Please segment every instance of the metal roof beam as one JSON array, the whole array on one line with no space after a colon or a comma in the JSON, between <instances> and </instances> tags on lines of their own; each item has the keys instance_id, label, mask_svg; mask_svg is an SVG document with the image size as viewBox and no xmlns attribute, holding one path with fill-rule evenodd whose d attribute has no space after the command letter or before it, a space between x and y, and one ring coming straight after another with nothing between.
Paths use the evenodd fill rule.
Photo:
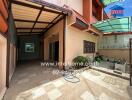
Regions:
<instances>
[{"instance_id":1,"label":"metal roof beam","mask_svg":"<svg viewBox=\"0 0 132 100\"><path fill-rule=\"evenodd\" d=\"M63 7L58 6L54 4L47 2L43 0L27 0L25 1L29 1L33 3L34 3L48 7L53 9L61 11L65 14L70 14L68 15L72 14L72 11Z\"/></svg>"},{"instance_id":2,"label":"metal roof beam","mask_svg":"<svg viewBox=\"0 0 132 100\"><path fill-rule=\"evenodd\" d=\"M25 3L19 1L15 1L13 0L12 3L15 4L27 7L40 10L42 8L37 6L36 6ZM52 10L44 8L43 7L43 11L54 13L59 14L64 14L61 12L59 12Z\"/></svg>"},{"instance_id":3,"label":"metal roof beam","mask_svg":"<svg viewBox=\"0 0 132 100\"><path fill-rule=\"evenodd\" d=\"M36 21L31 20L27 20L19 19L14 19L14 21L23 22L29 22L34 23ZM53 24L54 23L42 21L37 21L37 23L49 24Z\"/></svg>"}]
</instances>

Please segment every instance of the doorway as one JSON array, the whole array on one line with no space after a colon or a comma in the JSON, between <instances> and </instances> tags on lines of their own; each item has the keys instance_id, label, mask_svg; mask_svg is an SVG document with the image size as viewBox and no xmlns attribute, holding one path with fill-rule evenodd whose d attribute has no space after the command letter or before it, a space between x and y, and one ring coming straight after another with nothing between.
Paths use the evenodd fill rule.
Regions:
<instances>
[{"instance_id":1,"label":"doorway","mask_svg":"<svg viewBox=\"0 0 132 100\"><path fill-rule=\"evenodd\" d=\"M29 36L19 36L18 39L18 60L21 61L40 60L41 58L41 54L40 56L41 49L40 51L41 45L40 36L38 35L33 35Z\"/></svg>"},{"instance_id":2,"label":"doorway","mask_svg":"<svg viewBox=\"0 0 132 100\"><path fill-rule=\"evenodd\" d=\"M57 61L58 63L59 59L59 41L55 41L57 42L53 42L49 44L49 57L50 61Z\"/></svg>"}]
</instances>

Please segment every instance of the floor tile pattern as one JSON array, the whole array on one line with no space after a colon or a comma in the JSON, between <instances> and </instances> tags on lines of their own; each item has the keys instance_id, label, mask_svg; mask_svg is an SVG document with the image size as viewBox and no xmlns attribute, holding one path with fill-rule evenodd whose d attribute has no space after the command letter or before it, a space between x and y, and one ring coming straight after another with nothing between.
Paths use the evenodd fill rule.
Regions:
<instances>
[{"instance_id":1,"label":"floor tile pattern","mask_svg":"<svg viewBox=\"0 0 132 100\"><path fill-rule=\"evenodd\" d=\"M31 64L31 62L28 66L27 64L26 67L22 66L17 69L14 76L13 77L10 88L8 89L6 94L4 100L132 100L131 95L132 95L128 87L129 87L129 81L116 77L106 74L90 69L88 69L81 73L78 73L76 76L81 80L77 83L73 83L66 81L62 75L55 75L51 72L55 69L53 68L44 68L40 67L38 63L36 64Z\"/></svg>"}]
</instances>

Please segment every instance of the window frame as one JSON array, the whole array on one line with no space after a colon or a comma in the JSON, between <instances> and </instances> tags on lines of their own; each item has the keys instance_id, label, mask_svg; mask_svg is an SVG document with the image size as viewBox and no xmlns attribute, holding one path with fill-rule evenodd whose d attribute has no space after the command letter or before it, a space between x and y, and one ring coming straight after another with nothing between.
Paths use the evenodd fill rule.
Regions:
<instances>
[{"instance_id":1,"label":"window frame","mask_svg":"<svg viewBox=\"0 0 132 100\"><path fill-rule=\"evenodd\" d=\"M85 40L83 42L83 52L84 54L89 53L95 53L96 43L94 42L89 41Z\"/></svg>"}]
</instances>

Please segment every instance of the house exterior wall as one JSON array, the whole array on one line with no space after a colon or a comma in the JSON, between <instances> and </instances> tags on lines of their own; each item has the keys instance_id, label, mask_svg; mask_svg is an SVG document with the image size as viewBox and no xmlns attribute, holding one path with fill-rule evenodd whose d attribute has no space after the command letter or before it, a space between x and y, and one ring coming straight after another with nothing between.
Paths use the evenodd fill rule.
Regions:
<instances>
[{"instance_id":1,"label":"house exterior wall","mask_svg":"<svg viewBox=\"0 0 132 100\"><path fill-rule=\"evenodd\" d=\"M45 0L46 2L53 3L57 5L62 6L66 5L72 8L82 15L83 15L83 0Z\"/></svg>"},{"instance_id":2,"label":"house exterior wall","mask_svg":"<svg viewBox=\"0 0 132 100\"><path fill-rule=\"evenodd\" d=\"M67 5L76 11L80 14L83 15L83 0L67 0L66 5Z\"/></svg>"},{"instance_id":3,"label":"house exterior wall","mask_svg":"<svg viewBox=\"0 0 132 100\"><path fill-rule=\"evenodd\" d=\"M54 41L58 41L59 39L59 62L63 62L63 20L60 21L45 33L44 40L44 60L49 60L49 43Z\"/></svg>"},{"instance_id":4,"label":"house exterior wall","mask_svg":"<svg viewBox=\"0 0 132 100\"><path fill-rule=\"evenodd\" d=\"M7 21L8 15L8 13L4 4L4 1L2 0L0 0L0 31L4 33L7 31L8 27Z\"/></svg>"},{"instance_id":5,"label":"house exterior wall","mask_svg":"<svg viewBox=\"0 0 132 100\"><path fill-rule=\"evenodd\" d=\"M45 38L44 39L44 59L46 60L50 60L49 57L49 44L53 42L59 41L59 34L54 34L53 36L53 34Z\"/></svg>"},{"instance_id":6,"label":"house exterior wall","mask_svg":"<svg viewBox=\"0 0 132 100\"><path fill-rule=\"evenodd\" d=\"M14 72L16 65L16 43L17 39L16 36L16 32L15 23L14 22L12 13L10 11L8 21L8 33L9 47L9 81L10 81Z\"/></svg>"},{"instance_id":7,"label":"house exterior wall","mask_svg":"<svg viewBox=\"0 0 132 100\"><path fill-rule=\"evenodd\" d=\"M6 20L8 17L8 13L6 7L5 3L6 4L7 4L6 1L2 0L0 2L0 10L3 15L3 18L4 16Z\"/></svg>"},{"instance_id":8,"label":"house exterior wall","mask_svg":"<svg viewBox=\"0 0 132 100\"><path fill-rule=\"evenodd\" d=\"M92 56L92 57L96 54L94 53L88 53L84 54L83 51L83 41L85 40L93 42L96 44L96 52L97 50L97 43L98 37L90 34L91 33L85 32L84 32L76 28L69 26L67 26L66 29L65 40L66 44L65 49L66 47L65 54L65 62L72 62L73 59L78 56Z\"/></svg>"},{"instance_id":9,"label":"house exterior wall","mask_svg":"<svg viewBox=\"0 0 132 100\"><path fill-rule=\"evenodd\" d=\"M86 18L89 23L91 23L92 17L92 0L83 0L83 14L85 18Z\"/></svg>"},{"instance_id":10,"label":"house exterior wall","mask_svg":"<svg viewBox=\"0 0 132 100\"><path fill-rule=\"evenodd\" d=\"M9 59L10 57L9 66L9 81L10 81L12 77L15 70L16 64L16 46L14 44L10 43L10 54Z\"/></svg>"},{"instance_id":11,"label":"house exterior wall","mask_svg":"<svg viewBox=\"0 0 132 100\"><path fill-rule=\"evenodd\" d=\"M7 68L6 70L7 64L7 37L8 23L7 24L8 13L6 7L7 7L6 4L7 2L3 0L0 0L0 100L2 100L3 97L5 93L6 89L6 76L7 70L6 72Z\"/></svg>"},{"instance_id":12,"label":"house exterior wall","mask_svg":"<svg viewBox=\"0 0 132 100\"><path fill-rule=\"evenodd\" d=\"M6 32L8 27L6 22L1 14L1 11L0 13L0 31L4 33Z\"/></svg>"},{"instance_id":13,"label":"house exterior wall","mask_svg":"<svg viewBox=\"0 0 132 100\"><path fill-rule=\"evenodd\" d=\"M92 56L92 57L96 54L94 53L90 53L84 54L83 51L83 41L85 40L93 42L96 44L96 52L97 50L97 46L98 36L93 35L87 32L85 32L76 28L72 27L71 24L75 22L74 21L72 17L70 16L68 16L66 20L65 34L64 38L65 36L65 62L72 62L72 60L76 57L81 55L84 56ZM63 52L62 48L63 46L63 42L62 37L64 36L60 36L60 35L64 34L63 33L62 23L60 21L59 23L49 30L46 34L44 40L44 56L45 60L48 60L49 56L49 48L48 44L49 44L50 35L55 34L53 33L57 33L59 32L59 41L61 43L60 46L61 46L59 50L60 51L59 54L59 61L62 61L63 57ZM56 0L55 4L58 3L58 5L62 5L61 6L65 4L69 6L80 14L82 15L84 14L83 9L84 11L83 5L83 1L85 0ZM90 13L89 14L90 9L89 11L89 5L87 9L85 8L87 12L88 13L86 13L88 17L90 17L89 21L92 20L90 16L91 16L92 12ZM91 6L92 4L92 0L89 1L91 2L89 2L91 7L93 6ZM48 2L52 3L53 0L49 0ZM88 1L90 0L86 0Z\"/></svg>"},{"instance_id":14,"label":"house exterior wall","mask_svg":"<svg viewBox=\"0 0 132 100\"><path fill-rule=\"evenodd\" d=\"M91 34L88 32L83 31L78 29L71 26L72 23L74 23L74 21L72 17L70 16L68 17L67 18L66 28L65 39L65 62L72 62L73 59L78 56L93 56L91 57L95 56L95 53L87 53L85 54L82 52L84 51L83 48L84 50L83 45L84 45L83 42L85 40L93 42L96 44L96 50L95 52L97 51L97 42L99 37ZM81 4L78 2L75 1L69 6L73 8L74 4L77 3L78 3L78 7L80 7L83 9L77 13L79 13L82 14L88 21L88 22L92 21L92 0L81 0ZM83 14L82 13L81 11L83 11ZM78 11L75 9L74 9L74 10Z\"/></svg>"},{"instance_id":15,"label":"house exterior wall","mask_svg":"<svg viewBox=\"0 0 132 100\"><path fill-rule=\"evenodd\" d=\"M97 50L97 43L98 37L87 32L84 32L78 29L68 25L69 24L66 24L65 35L65 62L72 62L73 58L77 57L75 56L81 56L79 55L86 56L92 56L92 57L96 54L94 53L90 53L84 54L83 51L83 41L85 40L93 42L96 44L96 52ZM49 43L54 41L58 41L59 39L59 62L63 62L63 20L62 20L48 31L45 33L44 40L44 60L49 60ZM67 21L69 20L67 17Z\"/></svg>"},{"instance_id":16,"label":"house exterior wall","mask_svg":"<svg viewBox=\"0 0 132 100\"><path fill-rule=\"evenodd\" d=\"M6 59L7 55L7 39L0 34L0 100L2 100L2 96L3 97L6 90L6 61L7 57Z\"/></svg>"},{"instance_id":17,"label":"house exterior wall","mask_svg":"<svg viewBox=\"0 0 132 100\"><path fill-rule=\"evenodd\" d=\"M104 11L103 12L103 7L99 1L97 0L98 1L94 0L44 0L47 2L52 3L59 6L63 6L66 5L70 7L76 11L80 14L84 16L88 21L90 23L96 22L98 19L97 19L92 15L92 11L96 11L97 17L101 17L101 19L103 19ZM92 1L95 1L95 4L98 4L99 8L98 6L97 10L95 6L94 8Z\"/></svg>"},{"instance_id":18,"label":"house exterior wall","mask_svg":"<svg viewBox=\"0 0 132 100\"><path fill-rule=\"evenodd\" d=\"M98 21L103 19L103 7L99 4L97 4L99 3L93 0L83 0L83 15L87 20L90 24L93 23L97 22ZM93 14L93 11L96 15L96 19L95 16ZM95 5L95 4L98 5L98 9ZM94 2L94 3L93 4L93 2Z\"/></svg>"}]
</instances>

